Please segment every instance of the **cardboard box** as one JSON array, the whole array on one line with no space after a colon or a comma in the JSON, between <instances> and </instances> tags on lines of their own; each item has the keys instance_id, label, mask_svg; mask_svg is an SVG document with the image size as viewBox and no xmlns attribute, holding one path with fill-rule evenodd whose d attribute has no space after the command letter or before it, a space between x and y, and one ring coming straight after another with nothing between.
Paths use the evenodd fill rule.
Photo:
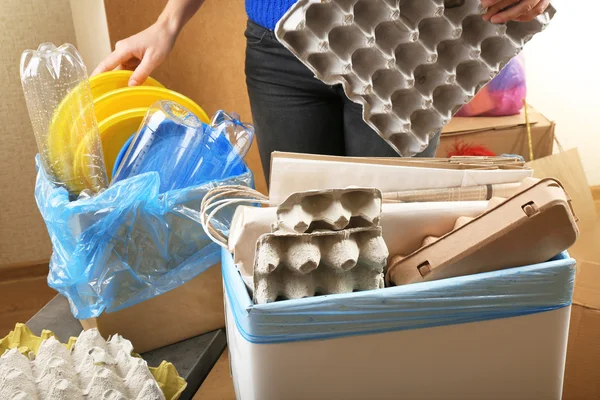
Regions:
<instances>
[{"instance_id":1,"label":"cardboard box","mask_svg":"<svg viewBox=\"0 0 600 400\"><path fill-rule=\"evenodd\" d=\"M99 317L80 321L84 329L98 328L104 337L118 333L122 335L131 341L137 354L152 350L214 330L225 327L222 283L220 265L214 265L190 281L166 293L130 307L111 313L103 313Z\"/></svg>"},{"instance_id":2,"label":"cardboard box","mask_svg":"<svg viewBox=\"0 0 600 400\"><path fill-rule=\"evenodd\" d=\"M580 237L576 244L568 251L577 261L577 271L569 333L563 395L564 400L594 400L600 398L600 341L598 337L600 330L600 221L597 215L593 198L577 150L572 149L527 164L534 169L534 176L541 178L552 176L560 180L571 197L574 209L579 218Z\"/></svg>"},{"instance_id":3,"label":"cardboard box","mask_svg":"<svg viewBox=\"0 0 600 400\"><path fill-rule=\"evenodd\" d=\"M600 219L592 222L587 221L582 223L582 235L580 241L571 249L571 253L578 262L568 346L563 400L583 400L600 399L600 341L598 337L600 330L600 245Z\"/></svg>"},{"instance_id":4,"label":"cardboard box","mask_svg":"<svg viewBox=\"0 0 600 400\"><path fill-rule=\"evenodd\" d=\"M492 151L497 155L506 154L517 154L523 156L528 161L530 160L529 145L523 110L519 115L503 117L491 117L453 118L443 129L439 147L436 156L441 157L447 157L449 152L458 141L466 144L483 146ZM551 155L553 151L555 124L531 107L529 107L529 120L531 128L532 143L534 159L540 158Z\"/></svg>"}]
</instances>

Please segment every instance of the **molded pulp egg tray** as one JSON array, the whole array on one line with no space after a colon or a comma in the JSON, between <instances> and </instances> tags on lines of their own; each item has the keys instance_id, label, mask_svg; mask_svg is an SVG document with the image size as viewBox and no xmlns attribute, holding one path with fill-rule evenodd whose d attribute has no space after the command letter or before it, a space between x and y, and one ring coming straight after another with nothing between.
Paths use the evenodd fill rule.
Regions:
<instances>
[{"instance_id":1,"label":"molded pulp egg tray","mask_svg":"<svg viewBox=\"0 0 600 400\"><path fill-rule=\"evenodd\" d=\"M417 154L426 148L430 140L464 104L468 103L483 86L496 76L505 65L522 50L524 45L537 33L543 30L556 12L551 5L546 12L529 23L509 22L505 24L493 24L482 19L485 10L477 0L299 0L277 24L276 33L279 40L326 84L342 84L346 94L352 101L363 104L363 119L402 156L408 157Z\"/></svg>"}]
</instances>

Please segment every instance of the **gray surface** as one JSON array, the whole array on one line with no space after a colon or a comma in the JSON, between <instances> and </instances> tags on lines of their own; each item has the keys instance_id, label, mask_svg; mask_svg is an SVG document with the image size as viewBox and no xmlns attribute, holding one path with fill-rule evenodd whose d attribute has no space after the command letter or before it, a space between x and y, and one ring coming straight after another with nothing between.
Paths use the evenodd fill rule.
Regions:
<instances>
[{"instance_id":1,"label":"gray surface","mask_svg":"<svg viewBox=\"0 0 600 400\"><path fill-rule=\"evenodd\" d=\"M142 356L150 366L158 366L164 359L174 364L179 374L187 381L188 385L180 400L188 400L192 398L226 347L226 338L225 331L221 329L198 336L158 349L142 354ZM77 336L82 330L80 323L71 314L68 302L63 296L59 295L54 298L33 317L29 320L27 324L34 334L39 335L43 329L51 330L61 342L67 342L71 336Z\"/></svg>"}]
</instances>

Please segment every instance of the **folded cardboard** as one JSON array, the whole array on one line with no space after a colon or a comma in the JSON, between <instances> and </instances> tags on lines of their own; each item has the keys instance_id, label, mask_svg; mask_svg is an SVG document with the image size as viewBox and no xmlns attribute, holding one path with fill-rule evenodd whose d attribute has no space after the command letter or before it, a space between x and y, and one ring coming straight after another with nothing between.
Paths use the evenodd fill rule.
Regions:
<instances>
[{"instance_id":1,"label":"folded cardboard","mask_svg":"<svg viewBox=\"0 0 600 400\"><path fill-rule=\"evenodd\" d=\"M506 183L508 184L482 185L463 188L461 187L455 188L435 189L417 190L386 193L382 193L384 202L391 203L396 202L400 203L415 202L432 202L455 201L472 201L489 200L495 197L510 197L516 193L520 187L521 183Z\"/></svg>"},{"instance_id":2,"label":"folded cardboard","mask_svg":"<svg viewBox=\"0 0 600 400\"><path fill-rule=\"evenodd\" d=\"M476 146L483 146L498 155L505 154L517 154L530 161L529 141L524 111L515 116L495 117L455 117L443 129L437 153L437 157L447 157L457 143ZM553 151L555 124L536 110L528 106L528 116L531 133L532 150L535 159L551 155Z\"/></svg>"},{"instance_id":3,"label":"folded cardboard","mask_svg":"<svg viewBox=\"0 0 600 400\"><path fill-rule=\"evenodd\" d=\"M377 188L384 193L388 192L455 187L465 187L519 182L532 175L531 169L522 167L502 169L493 162L472 165L450 160L441 162L434 159L415 161L397 158L353 158L310 155L274 152L271 161L271 171L270 200L272 205L278 205L294 192L341 188L353 186Z\"/></svg>"},{"instance_id":4,"label":"folded cardboard","mask_svg":"<svg viewBox=\"0 0 600 400\"><path fill-rule=\"evenodd\" d=\"M400 285L473 274L544 262L561 253L575 243L579 233L568 196L558 181L551 179L538 180L530 178L522 183L521 192L508 199L492 199L486 212L475 218L462 217L457 220L453 230L442 237L429 236L424 239L421 249L410 255L398 255L393 259L387 271L386 280L388 284Z\"/></svg>"},{"instance_id":5,"label":"folded cardboard","mask_svg":"<svg viewBox=\"0 0 600 400\"><path fill-rule=\"evenodd\" d=\"M168 292L132 306L112 313L103 313L99 317L80 321L84 329L97 328L105 338L118 333L128 338L133 344L137 352L141 353L152 350L214 330L225 326L220 269L220 265L214 265L196 277L184 284Z\"/></svg>"}]
</instances>

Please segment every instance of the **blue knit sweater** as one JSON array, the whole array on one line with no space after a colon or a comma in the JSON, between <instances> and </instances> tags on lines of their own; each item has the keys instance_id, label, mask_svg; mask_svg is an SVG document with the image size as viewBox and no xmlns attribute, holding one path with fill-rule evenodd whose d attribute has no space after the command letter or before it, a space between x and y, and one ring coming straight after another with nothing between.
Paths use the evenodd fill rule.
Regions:
<instances>
[{"instance_id":1,"label":"blue knit sweater","mask_svg":"<svg viewBox=\"0 0 600 400\"><path fill-rule=\"evenodd\" d=\"M245 2L247 14L250 20L268 29L273 30L279 20L285 13L297 0L246 0Z\"/></svg>"}]
</instances>

